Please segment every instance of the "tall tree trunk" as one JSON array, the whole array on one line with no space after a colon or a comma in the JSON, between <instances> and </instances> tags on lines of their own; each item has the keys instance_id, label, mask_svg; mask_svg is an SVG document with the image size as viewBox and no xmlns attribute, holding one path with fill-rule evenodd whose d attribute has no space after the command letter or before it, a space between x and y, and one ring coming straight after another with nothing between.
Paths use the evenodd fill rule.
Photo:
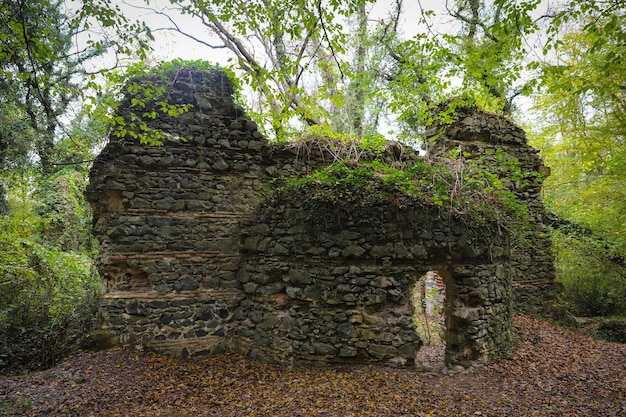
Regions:
<instances>
[{"instance_id":1,"label":"tall tree trunk","mask_svg":"<svg viewBox=\"0 0 626 417\"><path fill-rule=\"evenodd\" d=\"M357 66L356 70L357 76L355 83L355 91L353 107L354 116L353 123L354 132L358 138L362 138L364 133L365 100L364 93L365 84L363 78L366 69L365 66L367 47L366 48L367 38L367 17L365 3L363 3L360 10L358 34L358 43L356 60L357 62Z\"/></svg>"}]
</instances>

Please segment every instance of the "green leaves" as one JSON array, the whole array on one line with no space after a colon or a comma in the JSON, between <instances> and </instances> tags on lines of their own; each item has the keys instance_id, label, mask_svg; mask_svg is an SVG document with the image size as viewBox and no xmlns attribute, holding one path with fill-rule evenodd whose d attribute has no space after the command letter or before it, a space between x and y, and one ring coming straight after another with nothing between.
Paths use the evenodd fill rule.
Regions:
<instances>
[{"instance_id":1,"label":"green leaves","mask_svg":"<svg viewBox=\"0 0 626 417\"><path fill-rule=\"evenodd\" d=\"M4 372L36 369L52 365L76 346L74 341L88 331L95 316L100 281L92 269L92 260L94 240L87 231L92 223L88 206L82 199L82 188L86 179L85 174L69 169L33 184L33 172L14 177L9 198L11 209L8 214L0 216L0 369Z\"/></svg>"},{"instance_id":2,"label":"green leaves","mask_svg":"<svg viewBox=\"0 0 626 417\"><path fill-rule=\"evenodd\" d=\"M540 149L546 165L551 168L552 175L544 181L544 197L546 206L559 216L587 229L591 235L583 236L575 230L560 230L553 233L558 278L564 285L566 299L577 314L610 314L624 312L624 269L615 260L623 259L626 252L626 193L623 185L626 178L626 111L623 92L626 85L625 35L623 29L626 24L626 4L592 1L569 2L557 15L549 29L550 41L543 52L553 61L543 65L540 89L534 97L534 123L530 129L529 139L534 146Z\"/></svg>"},{"instance_id":3,"label":"green leaves","mask_svg":"<svg viewBox=\"0 0 626 417\"><path fill-rule=\"evenodd\" d=\"M44 172L53 173L61 163L56 145L62 139L68 128L65 116L67 111L80 106L79 100L90 94L97 95L103 91L96 82L98 78L95 73L87 73L88 62L112 49L118 57L135 51L135 56L145 58L146 39L150 39L151 35L142 24L129 22L121 13L119 6L112 6L109 0L83 0L76 8L69 8L60 0L26 0L17 2L5 2L0 7L0 72L4 76L0 81L4 101L10 101L22 108L25 120L37 134L30 147L37 153L39 164ZM100 69L95 69L102 75L110 75L113 73ZM100 28L104 33L94 37L96 28ZM79 38L84 44L77 45Z\"/></svg>"},{"instance_id":4,"label":"green leaves","mask_svg":"<svg viewBox=\"0 0 626 417\"><path fill-rule=\"evenodd\" d=\"M529 92L534 83L521 80L522 75L536 69L536 64L527 60L526 38L539 29L530 16L540 2L496 1L490 2L460 1L448 12L462 28L460 33L438 33L434 27L434 15L423 10L422 23L429 29L427 33L420 33L398 46L397 53L401 58L398 63L399 76L389 83L393 93L391 106L405 122L418 126L428 125L432 110L443 102L453 97L464 97L485 110L507 114L513 112L512 99L522 92Z\"/></svg>"},{"instance_id":5,"label":"green leaves","mask_svg":"<svg viewBox=\"0 0 626 417\"><path fill-rule=\"evenodd\" d=\"M381 202L391 206L404 206L409 202L433 205L450 214L467 216L464 218L475 226L498 222L499 226L510 231L521 242L526 229L529 225L528 208L506 189L496 175L476 165L467 164L462 155L453 155L451 160L439 159L436 164L418 159L408 163L392 165L376 160L359 161L347 159L340 160L307 176L296 178L284 178L278 181L279 188L270 198L276 201L300 202L307 201L323 213L325 208L343 208L349 212L359 207L368 207ZM507 175L514 176L519 169L519 165L509 158Z\"/></svg>"},{"instance_id":6,"label":"green leaves","mask_svg":"<svg viewBox=\"0 0 626 417\"><path fill-rule=\"evenodd\" d=\"M218 66L202 60L188 61L177 59L169 62L150 65L140 62L129 66L124 73L118 72L110 77L116 80L108 92L89 110L92 115L105 125L111 135L120 138L129 137L142 143L158 146L162 145L164 141L174 139L185 141L184 137L171 135L158 128L152 127L150 122L161 116L178 117L186 113L193 107L190 103L182 104L170 103L168 96L170 87L176 80L176 75L181 68L194 68L200 71L210 71ZM239 93L239 82L231 77L235 98ZM122 102L125 107L123 115L118 113ZM233 72L219 68L228 74Z\"/></svg>"},{"instance_id":7,"label":"green leaves","mask_svg":"<svg viewBox=\"0 0 626 417\"><path fill-rule=\"evenodd\" d=\"M611 261L611 253L602 242L590 236L567 234L560 230L554 229L551 236L554 246L556 258L556 264L559 280L564 286L564 299L576 315L591 317L599 316L623 315L626 311L626 270Z\"/></svg>"},{"instance_id":8,"label":"green leaves","mask_svg":"<svg viewBox=\"0 0 626 417\"><path fill-rule=\"evenodd\" d=\"M585 21L568 33L560 33L561 41L557 52L558 64L544 67L541 90L535 98L536 123L533 127L532 141L541 151L546 164L552 168L552 176L546 179L544 186L547 205L559 215L590 228L599 235L621 248L622 253L626 253L626 240L623 235L626 218L624 212L625 193L623 183L626 178L626 110L622 93L626 84L626 60L607 62L607 57L624 55L622 31L605 32L601 44L597 42L600 35L594 28L605 28L607 22L618 21L626 24L624 14L607 15L601 13L596 16L590 16L591 27ZM597 4L591 2L591 6L585 6L585 10L596 13Z\"/></svg>"},{"instance_id":9,"label":"green leaves","mask_svg":"<svg viewBox=\"0 0 626 417\"><path fill-rule=\"evenodd\" d=\"M115 49L116 53L125 55L129 57L133 56L142 60L146 59L150 48L149 42L154 40L151 30L142 22L129 20L122 12L119 5L112 5L110 0L78 0L81 4L78 8L79 12L72 20L73 24L77 26L83 25L85 30L95 27L102 27L104 32L102 37L91 38L86 41L94 49L110 48Z\"/></svg>"},{"instance_id":10,"label":"green leaves","mask_svg":"<svg viewBox=\"0 0 626 417\"><path fill-rule=\"evenodd\" d=\"M233 0L219 1L208 0L189 4L180 0L170 0L174 4L181 6L185 13L198 16L232 54L234 62L239 71L238 75L260 98L253 115L258 113L260 128L265 128L268 136L283 140L291 133L294 119L308 126L328 122L329 109L332 114L338 96L335 92L345 85L347 55L352 45L347 23L353 15L360 13L365 0L359 0L347 2L308 0L299 0L287 2L276 0L255 0L243 2ZM335 99L334 103L327 104L329 99Z\"/></svg>"}]
</instances>

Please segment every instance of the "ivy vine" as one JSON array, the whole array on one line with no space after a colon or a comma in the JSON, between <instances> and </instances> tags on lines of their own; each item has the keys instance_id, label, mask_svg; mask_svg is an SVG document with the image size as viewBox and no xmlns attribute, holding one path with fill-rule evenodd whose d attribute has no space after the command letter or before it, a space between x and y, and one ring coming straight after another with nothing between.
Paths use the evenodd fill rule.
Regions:
<instances>
[{"instance_id":1,"label":"ivy vine","mask_svg":"<svg viewBox=\"0 0 626 417\"><path fill-rule=\"evenodd\" d=\"M141 143L160 147L164 141L173 139L187 141L184 137L171 135L159 128L153 127L150 122L161 115L177 118L193 109L192 103L173 103L169 98L174 85L179 79L178 74L184 70L194 70L198 72L208 73L216 69L225 73L229 79L233 89L233 97L240 98L241 88L232 70L203 60L188 60L176 59L171 61L152 65L141 62L130 65L125 71L114 78L114 87L102 99L98 106L94 110L93 114L98 118L105 121L109 128L110 135L121 139L130 138ZM120 112L123 105L126 111Z\"/></svg>"}]
</instances>

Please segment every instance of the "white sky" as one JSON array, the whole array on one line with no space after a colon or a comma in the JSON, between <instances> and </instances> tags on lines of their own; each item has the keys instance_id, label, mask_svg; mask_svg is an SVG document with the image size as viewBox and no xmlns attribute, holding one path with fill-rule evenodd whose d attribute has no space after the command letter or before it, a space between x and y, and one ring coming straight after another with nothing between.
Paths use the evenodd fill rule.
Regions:
<instances>
[{"instance_id":1,"label":"white sky","mask_svg":"<svg viewBox=\"0 0 626 417\"><path fill-rule=\"evenodd\" d=\"M197 18L181 15L173 9L167 0L151 0L148 7L144 0L114 0L113 4L119 5L126 17L144 21L152 29L172 26L165 16L160 16L145 9L149 7L167 12L181 29L196 37L209 42L213 39L210 33ZM153 54L155 60L166 61L177 58L188 59L204 59L215 63L226 64L228 54L223 50L212 49L184 36L171 31L157 31L153 33L155 40L154 46L155 50ZM418 0L405 0L400 28L407 38L412 37L420 29L417 23L420 17ZM379 0L372 7L370 14L370 19L379 19L387 16L387 11L391 9L396 2L392 0ZM444 10L445 0L421 0L423 8Z\"/></svg>"},{"instance_id":2,"label":"white sky","mask_svg":"<svg viewBox=\"0 0 626 417\"><path fill-rule=\"evenodd\" d=\"M209 43L219 44L219 40L215 39L198 18L180 14L172 8L168 0L149 0L149 5L143 0L112 0L112 5L118 5L126 17L130 19L143 21L152 29L155 40L150 58L155 61L169 61L176 58L191 60L200 59L223 65L228 65L228 58L233 56L225 49L213 49L173 31L159 30L161 28L171 27L172 23L165 17L148 9L151 8L164 12L184 31L193 36ZM404 38L408 39L420 32L426 32L427 28L418 24L421 17L421 8L435 11L440 18L431 18L434 29L441 32L452 32L457 29L449 24L453 20L447 16L445 8L446 0L404 0L403 11L399 25L400 31ZM370 20L376 20L388 17L388 11L392 9L395 4L395 0L379 0L371 7ZM561 0L543 0L536 12L537 16L545 13L546 8ZM527 107L523 102L519 102L523 107Z\"/></svg>"}]
</instances>

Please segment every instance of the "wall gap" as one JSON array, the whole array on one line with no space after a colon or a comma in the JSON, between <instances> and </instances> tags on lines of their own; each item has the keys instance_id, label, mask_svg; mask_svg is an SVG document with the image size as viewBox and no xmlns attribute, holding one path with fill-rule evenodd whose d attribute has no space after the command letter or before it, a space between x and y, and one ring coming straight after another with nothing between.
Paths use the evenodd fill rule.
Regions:
<instances>
[{"instance_id":1,"label":"wall gap","mask_svg":"<svg viewBox=\"0 0 626 417\"><path fill-rule=\"evenodd\" d=\"M437 270L431 270L422 275L415 283L412 289L411 295L414 308L413 317L417 333L423 343L416 357L416 362L421 364L424 369L441 370L445 365L444 361L446 345L446 314L447 310L446 306L450 299L446 297L446 284L443 278Z\"/></svg>"}]
</instances>

